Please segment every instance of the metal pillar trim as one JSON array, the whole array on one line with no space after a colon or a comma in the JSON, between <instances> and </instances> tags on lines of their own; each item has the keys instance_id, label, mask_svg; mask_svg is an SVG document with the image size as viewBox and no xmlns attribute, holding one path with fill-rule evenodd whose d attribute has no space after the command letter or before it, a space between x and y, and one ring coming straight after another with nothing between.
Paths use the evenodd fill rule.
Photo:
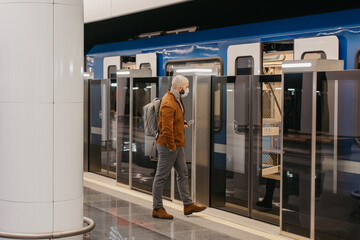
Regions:
<instances>
[{"instance_id":1,"label":"metal pillar trim","mask_svg":"<svg viewBox=\"0 0 360 240\"><path fill-rule=\"evenodd\" d=\"M334 83L335 84L334 89L334 145L333 164L333 193L336 194L337 192L337 167L338 149L337 151L338 143L338 80L335 80Z\"/></svg>"},{"instance_id":2,"label":"metal pillar trim","mask_svg":"<svg viewBox=\"0 0 360 240\"><path fill-rule=\"evenodd\" d=\"M316 165L316 122L317 98L316 100L317 94L317 72L313 72L312 87L312 123L311 144L311 186L310 219L310 239L313 240L315 239L315 191Z\"/></svg>"},{"instance_id":3,"label":"metal pillar trim","mask_svg":"<svg viewBox=\"0 0 360 240\"><path fill-rule=\"evenodd\" d=\"M131 189L132 187L132 167L133 153L132 155L133 149L133 79L131 76L129 85L130 87L130 102L129 106L130 110L129 129L129 185Z\"/></svg>"}]
</instances>

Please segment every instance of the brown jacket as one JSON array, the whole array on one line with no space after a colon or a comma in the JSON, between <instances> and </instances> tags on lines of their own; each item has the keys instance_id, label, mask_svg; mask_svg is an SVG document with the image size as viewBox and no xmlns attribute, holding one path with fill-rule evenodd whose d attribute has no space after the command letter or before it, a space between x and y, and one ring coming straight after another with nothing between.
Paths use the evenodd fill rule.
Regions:
<instances>
[{"instance_id":1,"label":"brown jacket","mask_svg":"<svg viewBox=\"0 0 360 240\"><path fill-rule=\"evenodd\" d=\"M170 151L174 151L178 147L185 147L184 119L184 115L179 103L174 96L169 90L162 99L161 104L159 111L158 126L159 132L159 136L156 142L160 145L168 147ZM180 99L182 106L184 106L182 103L181 99Z\"/></svg>"}]
</instances>

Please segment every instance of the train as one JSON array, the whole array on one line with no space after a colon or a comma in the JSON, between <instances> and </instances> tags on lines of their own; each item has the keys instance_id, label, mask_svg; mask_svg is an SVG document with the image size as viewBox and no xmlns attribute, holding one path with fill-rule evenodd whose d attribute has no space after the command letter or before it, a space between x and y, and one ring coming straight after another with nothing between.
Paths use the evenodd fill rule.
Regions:
<instances>
[{"instance_id":1,"label":"train","mask_svg":"<svg viewBox=\"0 0 360 240\"><path fill-rule=\"evenodd\" d=\"M229 56L234 52L233 45L254 44L255 53L245 53L249 55L260 56L260 59L255 59L255 63L259 68L255 74L261 74L265 72L263 65L271 57L265 53L272 52L278 55L285 51L293 52L293 59L301 58L303 52L319 52L324 51L319 45L325 48L327 44L335 44L328 47L338 51L334 55L326 58L336 58L344 60L345 69L357 69L359 62L359 26L358 9L350 10L302 17L255 23L201 31L129 41L97 45L92 48L86 55L86 70L92 69L97 79L106 77L107 70L112 59L119 68L136 68L136 55L147 53L157 54L152 67L155 76L166 76L171 74L171 63L183 63L200 61L213 62L220 65L219 75L235 75L235 72L231 70L234 63L229 63ZM331 39L317 42L316 38L333 37L335 43L330 43ZM308 43L299 41L306 38L311 38ZM290 60L291 56L287 56L286 60ZM121 58L116 60L115 56Z\"/></svg>"}]
</instances>

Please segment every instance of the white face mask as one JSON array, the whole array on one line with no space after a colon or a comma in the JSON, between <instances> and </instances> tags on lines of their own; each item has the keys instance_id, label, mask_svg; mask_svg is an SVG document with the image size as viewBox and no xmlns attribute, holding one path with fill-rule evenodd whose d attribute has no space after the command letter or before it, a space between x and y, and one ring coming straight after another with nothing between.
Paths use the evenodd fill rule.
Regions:
<instances>
[{"instance_id":1,"label":"white face mask","mask_svg":"<svg viewBox=\"0 0 360 240\"><path fill-rule=\"evenodd\" d=\"M189 88L188 88L183 92L185 93L181 94L181 98L184 98L188 96L189 92Z\"/></svg>"}]
</instances>

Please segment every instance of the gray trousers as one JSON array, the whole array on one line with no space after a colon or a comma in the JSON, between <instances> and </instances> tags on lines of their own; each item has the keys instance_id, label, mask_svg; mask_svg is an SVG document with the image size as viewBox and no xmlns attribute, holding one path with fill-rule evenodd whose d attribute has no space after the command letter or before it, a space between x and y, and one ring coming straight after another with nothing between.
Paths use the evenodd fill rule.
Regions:
<instances>
[{"instance_id":1,"label":"gray trousers","mask_svg":"<svg viewBox=\"0 0 360 240\"><path fill-rule=\"evenodd\" d=\"M176 149L173 153L165 146L157 145L159 155L157 168L156 173L153 184L153 208L157 209L163 206L162 200L163 190L164 186L170 175L172 167L174 167L177 174L177 182L180 195L182 202L183 200L184 205L191 204L192 202L191 196L189 188L188 175L188 170L186 164L186 160L184 148L178 147Z\"/></svg>"}]
</instances>

